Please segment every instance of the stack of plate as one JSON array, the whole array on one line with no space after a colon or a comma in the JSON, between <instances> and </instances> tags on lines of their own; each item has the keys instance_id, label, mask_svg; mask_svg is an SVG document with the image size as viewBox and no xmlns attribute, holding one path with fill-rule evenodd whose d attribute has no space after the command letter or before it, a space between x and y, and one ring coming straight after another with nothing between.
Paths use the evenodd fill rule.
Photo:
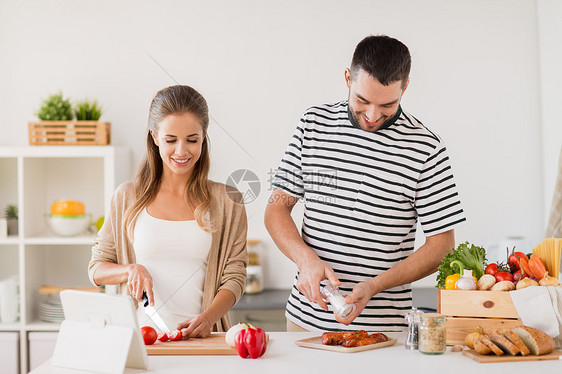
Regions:
<instances>
[{"instance_id":1,"label":"stack of plate","mask_svg":"<svg viewBox=\"0 0 562 374\"><path fill-rule=\"evenodd\" d=\"M64 315L60 298L59 293L48 295L46 302L40 303L39 308L39 316L40 320L46 322L61 323L64 319Z\"/></svg>"}]
</instances>

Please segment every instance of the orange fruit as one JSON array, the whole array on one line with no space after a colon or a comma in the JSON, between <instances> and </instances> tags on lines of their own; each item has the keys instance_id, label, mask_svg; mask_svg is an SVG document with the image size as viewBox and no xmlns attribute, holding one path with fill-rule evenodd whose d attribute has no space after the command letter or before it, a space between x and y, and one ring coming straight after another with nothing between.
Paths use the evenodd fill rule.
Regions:
<instances>
[{"instance_id":1,"label":"orange fruit","mask_svg":"<svg viewBox=\"0 0 562 374\"><path fill-rule=\"evenodd\" d=\"M54 202L51 206L51 214L56 215L85 215L85 205L78 201L67 200L63 200Z\"/></svg>"}]
</instances>

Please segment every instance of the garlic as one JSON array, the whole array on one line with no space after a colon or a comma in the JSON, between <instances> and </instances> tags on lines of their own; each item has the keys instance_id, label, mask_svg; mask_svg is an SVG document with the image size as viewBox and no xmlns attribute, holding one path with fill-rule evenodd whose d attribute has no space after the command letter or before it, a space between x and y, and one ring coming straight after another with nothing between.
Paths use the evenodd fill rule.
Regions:
<instances>
[{"instance_id":1,"label":"garlic","mask_svg":"<svg viewBox=\"0 0 562 374\"><path fill-rule=\"evenodd\" d=\"M476 282L472 276L472 270L469 270L465 269L462 276L456 283L456 287L461 290L476 290Z\"/></svg>"},{"instance_id":2,"label":"garlic","mask_svg":"<svg viewBox=\"0 0 562 374\"><path fill-rule=\"evenodd\" d=\"M540 279L539 284L541 286L558 286L558 280L555 278L548 275L548 271L547 271L542 279Z\"/></svg>"},{"instance_id":3,"label":"garlic","mask_svg":"<svg viewBox=\"0 0 562 374\"><path fill-rule=\"evenodd\" d=\"M231 347L235 347L235 337L238 332L245 329L252 328L256 328L253 325L245 322L241 322L237 324L232 326L227 332L225 336L225 340L227 344Z\"/></svg>"}]
</instances>

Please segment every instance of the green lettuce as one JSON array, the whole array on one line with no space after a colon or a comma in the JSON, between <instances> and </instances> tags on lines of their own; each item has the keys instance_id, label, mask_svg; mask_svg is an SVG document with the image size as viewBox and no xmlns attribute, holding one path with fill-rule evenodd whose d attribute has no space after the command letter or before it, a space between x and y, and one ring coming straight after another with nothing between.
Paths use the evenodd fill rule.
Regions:
<instances>
[{"instance_id":1,"label":"green lettuce","mask_svg":"<svg viewBox=\"0 0 562 374\"><path fill-rule=\"evenodd\" d=\"M448 276L459 272L459 262L462 263L463 268L466 269L472 270L472 274L478 279L485 273L486 262L487 262L485 249L465 242L461 244L455 249L455 248L442 259L442 262L438 269L437 282L436 288L443 288L445 285L445 281ZM451 267L451 262L454 262L456 266Z\"/></svg>"}]
</instances>

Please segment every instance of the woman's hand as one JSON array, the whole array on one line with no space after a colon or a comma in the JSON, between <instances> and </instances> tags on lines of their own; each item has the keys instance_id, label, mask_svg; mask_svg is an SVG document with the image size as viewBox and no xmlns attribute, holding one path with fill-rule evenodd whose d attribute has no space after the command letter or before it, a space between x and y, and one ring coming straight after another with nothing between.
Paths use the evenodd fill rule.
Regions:
<instances>
[{"instance_id":1,"label":"woman's hand","mask_svg":"<svg viewBox=\"0 0 562 374\"><path fill-rule=\"evenodd\" d=\"M146 268L142 265L138 264L131 264L128 268L128 274L127 285L129 293L133 298L139 302L142 302L143 298L143 292L146 292L150 305L153 306L154 304L153 289L153 285L152 278L150 274Z\"/></svg>"},{"instance_id":2,"label":"woman's hand","mask_svg":"<svg viewBox=\"0 0 562 374\"><path fill-rule=\"evenodd\" d=\"M182 330L183 339L194 338L205 338L211 336L211 331L213 324L202 313L200 315L182 322L177 325L177 329Z\"/></svg>"}]
</instances>

